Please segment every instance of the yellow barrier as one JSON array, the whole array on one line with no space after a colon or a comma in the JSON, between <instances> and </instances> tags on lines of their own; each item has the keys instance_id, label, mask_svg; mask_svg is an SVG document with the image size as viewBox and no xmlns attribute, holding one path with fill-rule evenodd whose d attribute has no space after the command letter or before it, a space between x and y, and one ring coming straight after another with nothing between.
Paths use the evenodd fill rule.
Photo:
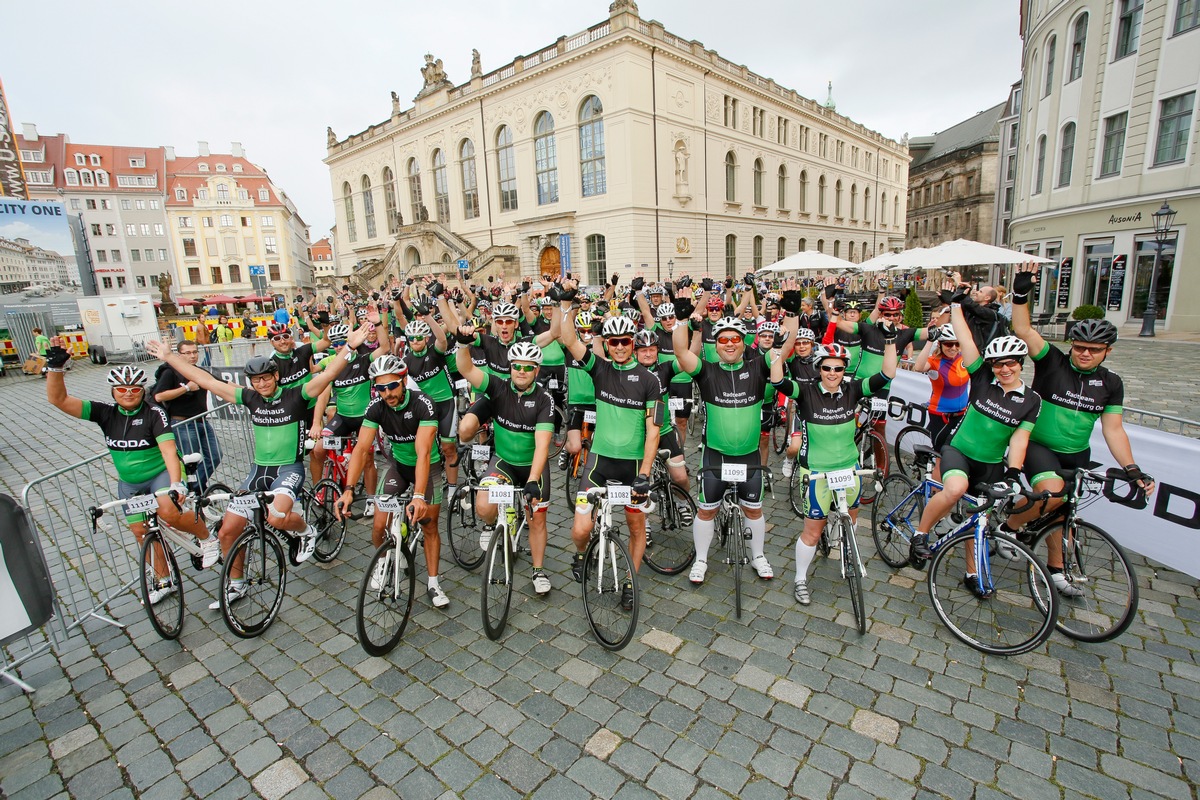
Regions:
<instances>
[{"instance_id":1,"label":"yellow barrier","mask_svg":"<svg viewBox=\"0 0 1200 800\"><path fill-rule=\"evenodd\" d=\"M19 354L12 339L0 340L0 356L7 357L17 357Z\"/></svg>"},{"instance_id":2,"label":"yellow barrier","mask_svg":"<svg viewBox=\"0 0 1200 800\"><path fill-rule=\"evenodd\" d=\"M176 327L184 329L186 339L194 341L198 323L195 318L175 321ZM265 338L267 334L267 326L273 318L268 316L258 316L250 318L255 322L254 338ZM242 338L242 321L240 317L234 317L229 320L229 325L232 329L236 338ZM205 325L209 329L212 342L216 343L215 333L216 323L215 319L206 320Z\"/></svg>"}]
</instances>

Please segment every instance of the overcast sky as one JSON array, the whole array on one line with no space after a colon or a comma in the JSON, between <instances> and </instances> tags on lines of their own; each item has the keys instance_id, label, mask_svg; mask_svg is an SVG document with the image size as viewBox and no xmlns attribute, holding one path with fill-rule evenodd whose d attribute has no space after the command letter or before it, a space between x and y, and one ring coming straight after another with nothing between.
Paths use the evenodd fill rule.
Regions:
<instances>
[{"instance_id":1,"label":"overcast sky","mask_svg":"<svg viewBox=\"0 0 1200 800\"><path fill-rule=\"evenodd\" d=\"M213 152L229 152L230 141L241 141L248 153L295 201L315 240L326 234L334 220L328 171L323 163L327 124L342 138L390 117L390 91L397 91L406 109L422 84L420 69L425 51L442 59L449 78L457 84L468 80L472 47L481 51L484 73L607 19L609 0L463 0L435 3L406 0L346 0L316 3L309 0L211 0L201 5L145 0L113 0L105 3L40 0L36 16L54 22L6 39L0 70L14 123L35 122L42 133L67 132L75 143L175 146L178 155L195 155L198 140L208 141ZM831 79L839 112L891 138L937 132L1003 100L1020 73L1019 0L845 0L833 3L799 0L639 0L640 17L661 21L675 35L700 41L724 57L822 102Z\"/></svg>"}]
</instances>

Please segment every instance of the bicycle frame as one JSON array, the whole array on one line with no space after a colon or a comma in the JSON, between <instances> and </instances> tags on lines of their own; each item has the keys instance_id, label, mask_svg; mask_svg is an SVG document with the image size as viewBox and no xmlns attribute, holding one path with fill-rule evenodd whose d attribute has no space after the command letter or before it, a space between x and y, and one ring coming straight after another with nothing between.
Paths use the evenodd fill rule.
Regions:
<instances>
[{"instance_id":1,"label":"bicycle frame","mask_svg":"<svg viewBox=\"0 0 1200 800\"><path fill-rule=\"evenodd\" d=\"M845 518L849 523L850 536L856 536L855 525L851 516L845 487L832 489L835 503L834 510L827 519L824 531L828 530L831 522L836 518ZM840 470L833 473L813 472L808 475L804 485L804 491L807 495L808 487L813 480L828 482L830 475L835 475L841 472L848 472L852 470ZM878 471L870 469L857 469L851 471L861 479L868 477L876 477ZM857 559L859 575L865 578L867 574L861 556ZM845 559L840 559L841 578L846 578L846 568ZM839 546L845 548L846 542L838 542ZM855 553L859 553L856 540L854 549Z\"/></svg>"}]
</instances>

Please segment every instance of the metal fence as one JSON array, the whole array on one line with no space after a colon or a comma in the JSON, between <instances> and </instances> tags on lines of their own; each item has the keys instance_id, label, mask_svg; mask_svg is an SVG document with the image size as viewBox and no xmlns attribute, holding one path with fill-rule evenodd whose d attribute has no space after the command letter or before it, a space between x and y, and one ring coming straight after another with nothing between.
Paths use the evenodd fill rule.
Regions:
<instances>
[{"instance_id":1,"label":"metal fence","mask_svg":"<svg viewBox=\"0 0 1200 800\"><path fill-rule=\"evenodd\" d=\"M1127 423L1171 433L1190 438L1200 438L1200 422L1170 415L1153 412L1141 409L1126 407L1123 411L1123 419Z\"/></svg>"}]
</instances>

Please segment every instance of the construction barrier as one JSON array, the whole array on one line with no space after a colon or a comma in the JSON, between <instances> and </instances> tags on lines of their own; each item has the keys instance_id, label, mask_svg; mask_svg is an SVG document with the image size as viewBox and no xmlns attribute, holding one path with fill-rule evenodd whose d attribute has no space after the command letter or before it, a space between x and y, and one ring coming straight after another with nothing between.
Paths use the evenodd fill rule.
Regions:
<instances>
[{"instance_id":1,"label":"construction barrier","mask_svg":"<svg viewBox=\"0 0 1200 800\"><path fill-rule=\"evenodd\" d=\"M195 340L197 327L200 323L194 318L186 318L173 321L168 324L184 331L184 337L189 340ZM265 338L267 334L267 327L274 318L270 316L255 316L251 318L254 323L253 338ZM240 317L230 317L228 326L233 330L235 338L246 338L243 334L244 326ZM216 319L206 319L204 323L210 332L210 336L215 340Z\"/></svg>"},{"instance_id":2,"label":"construction barrier","mask_svg":"<svg viewBox=\"0 0 1200 800\"><path fill-rule=\"evenodd\" d=\"M14 342L12 339L0 339L0 357L10 359L19 358L19 354Z\"/></svg>"}]
</instances>

